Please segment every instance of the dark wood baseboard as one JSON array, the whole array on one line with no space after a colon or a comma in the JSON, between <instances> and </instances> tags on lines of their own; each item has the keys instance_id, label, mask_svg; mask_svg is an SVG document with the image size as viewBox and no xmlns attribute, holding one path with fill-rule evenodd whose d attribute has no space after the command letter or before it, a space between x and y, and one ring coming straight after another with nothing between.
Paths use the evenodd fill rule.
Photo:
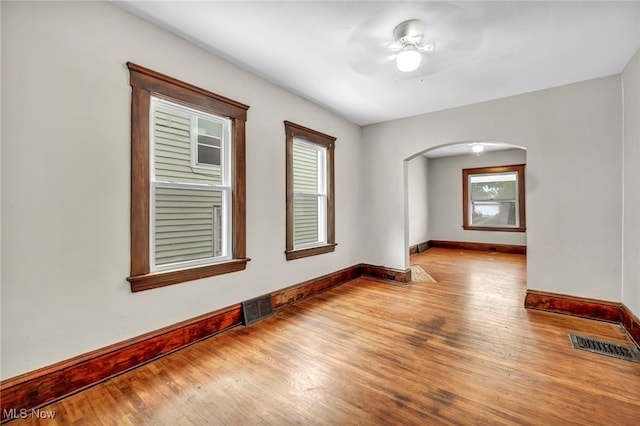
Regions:
<instances>
[{"instance_id":1,"label":"dark wood baseboard","mask_svg":"<svg viewBox=\"0 0 640 426\"><path fill-rule=\"evenodd\" d=\"M526 254L526 246L520 245L495 244L491 243L463 242L437 240L428 240L428 247L435 247L464 250L473 250L492 251L504 253L521 254Z\"/></svg>"},{"instance_id":2,"label":"dark wood baseboard","mask_svg":"<svg viewBox=\"0 0 640 426\"><path fill-rule=\"evenodd\" d=\"M525 308L581 317L594 320L606 321L619 324L625 329L636 344L640 346L640 321L624 304L620 303L599 300L559 294L533 290L527 290L525 301Z\"/></svg>"},{"instance_id":3,"label":"dark wood baseboard","mask_svg":"<svg viewBox=\"0 0 640 426\"><path fill-rule=\"evenodd\" d=\"M621 307L621 324L625 329L638 346L640 346L640 320L626 305L622 304Z\"/></svg>"},{"instance_id":4,"label":"dark wood baseboard","mask_svg":"<svg viewBox=\"0 0 640 426\"><path fill-rule=\"evenodd\" d=\"M386 267L366 264L361 265L362 270L361 275L380 279L390 281L395 281L400 283L407 284L411 282L411 269L404 270L400 270Z\"/></svg>"},{"instance_id":5,"label":"dark wood baseboard","mask_svg":"<svg viewBox=\"0 0 640 426\"><path fill-rule=\"evenodd\" d=\"M151 361L185 347L191 344L241 324L241 305L237 304L229 307L112 345L12 378L2 381L0 385L0 397L2 408L2 421L8 420L5 413L12 409L19 411L23 409L30 410L52 402Z\"/></svg>"},{"instance_id":6,"label":"dark wood baseboard","mask_svg":"<svg viewBox=\"0 0 640 426\"><path fill-rule=\"evenodd\" d=\"M418 245L413 245L409 247L409 254L412 255L428 250L430 246L429 245L430 241L426 241L424 242L416 244Z\"/></svg>"},{"instance_id":7,"label":"dark wood baseboard","mask_svg":"<svg viewBox=\"0 0 640 426\"><path fill-rule=\"evenodd\" d=\"M331 274L309 280L304 282L272 293L272 302L274 309L278 310L317 294L350 281L362 275L362 265L356 265Z\"/></svg>"},{"instance_id":8,"label":"dark wood baseboard","mask_svg":"<svg viewBox=\"0 0 640 426\"><path fill-rule=\"evenodd\" d=\"M529 309L534 309L565 314L604 321L620 323L621 317L620 309L621 305L620 303L611 302L593 299L565 295L533 290L527 290L525 301L525 307Z\"/></svg>"},{"instance_id":9,"label":"dark wood baseboard","mask_svg":"<svg viewBox=\"0 0 640 426\"><path fill-rule=\"evenodd\" d=\"M91 352L12 378L4 380L0 383L0 396L2 415L0 422L9 420L5 414L12 409L19 411L23 409L29 410L43 406L82 390L194 343L242 324L242 304L237 304L232 306ZM362 275L364 266L360 264L271 293L274 309L281 309L292 304L352 280ZM398 278L403 278L403 274L397 273ZM381 269L372 266L376 272Z\"/></svg>"}]
</instances>

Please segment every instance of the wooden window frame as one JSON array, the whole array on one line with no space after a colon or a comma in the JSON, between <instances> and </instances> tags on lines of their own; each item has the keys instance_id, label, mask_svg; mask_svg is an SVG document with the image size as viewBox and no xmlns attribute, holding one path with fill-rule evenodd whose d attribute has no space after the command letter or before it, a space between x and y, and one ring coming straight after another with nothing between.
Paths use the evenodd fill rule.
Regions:
<instances>
[{"instance_id":1,"label":"wooden window frame","mask_svg":"<svg viewBox=\"0 0 640 426\"><path fill-rule=\"evenodd\" d=\"M286 162L286 248L285 253L287 261L331 252L335 251L335 223L334 170L334 151L336 138L285 120ZM312 144L318 145L326 149L326 189L327 193L326 230L326 243L311 247L299 248L294 248L294 213L293 202L294 198L293 189L293 151L294 139L300 139Z\"/></svg>"},{"instance_id":2,"label":"wooden window frame","mask_svg":"<svg viewBox=\"0 0 640 426\"><path fill-rule=\"evenodd\" d=\"M129 281L133 292L140 291L242 270L250 259L246 257L246 216L245 211L246 187L245 132L248 106L127 61L132 89L131 153L131 239L130 256L131 260ZM151 272L150 263L150 156L150 116L151 96L161 98L216 115L230 118L232 130L231 165L232 230L230 230L232 251L230 260L179 269Z\"/></svg>"},{"instance_id":3,"label":"wooden window frame","mask_svg":"<svg viewBox=\"0 0 640 426\"><path fill-rule=\"evenodd\" d=\"M519 232L526 232L525 211L525 164L512 165L462 169L463 190L462 192L463 208L463 229L467 230L486 231ZM496 227L474 226L469 224L469 203L470 205L468 184L469 180L469 175L486 174L493 174L506 173L509 172L516 172L518 185L518 212L519 226L515 227Z\"/></svg>"}]
</instances>

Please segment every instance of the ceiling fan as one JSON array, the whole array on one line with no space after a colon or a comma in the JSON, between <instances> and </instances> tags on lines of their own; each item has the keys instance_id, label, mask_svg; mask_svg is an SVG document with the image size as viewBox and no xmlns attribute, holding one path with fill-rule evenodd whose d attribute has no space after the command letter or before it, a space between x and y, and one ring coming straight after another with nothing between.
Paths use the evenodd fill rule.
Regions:
<instances>
[{"instance_id":1,"label":"ceiling fan","mask_svg":"<svg viewBox=\"0 0 640 426\"><path fill-rule=\"evenodd\" d=\"M416 19L412 19L403 22L397 25L393 32L394 43L389 45L389 49L396 53L389 58L395 60L398 70L404 72L412 72L419 68L422 60L422 52L432 52L435 48L435 42L424 42L424 36L425 26L424 22Z\"/></svg>"},{"instance_id":2,"label":"ceiling fan","mask_svg":"<svg viewBox=\"0 0 640 426\"><path fill-rule=\"evenodd\" d=\"M369 19L365 20L353 30L347 40L344 52L347 64L356 72L362 75L387 81L392 79L396 81L415 81L453 67L464 61L468 61L483 39L483 29L476 22L473 6L465 2L384 2L385 7ZM405 67L405 60L410 63Z\"/></svg>"}]
</instances>

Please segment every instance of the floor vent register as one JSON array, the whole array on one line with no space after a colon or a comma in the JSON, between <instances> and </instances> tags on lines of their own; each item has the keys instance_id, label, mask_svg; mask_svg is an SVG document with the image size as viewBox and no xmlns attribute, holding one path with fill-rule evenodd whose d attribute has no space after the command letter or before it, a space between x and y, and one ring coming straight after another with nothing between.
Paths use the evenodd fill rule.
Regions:
<instances>
[{"instance_id":1,"label":"floor vent register","mask_svg":"<svg viewBox=\"0 0 640 426\"><path fill-rule=\"evenodd\" d=\"M578 349L608 356L633 362L640 363L640 352L636 347L592 338L569 333L569 335L572 345L576 349Z\"/></svg>"}]
</instances>

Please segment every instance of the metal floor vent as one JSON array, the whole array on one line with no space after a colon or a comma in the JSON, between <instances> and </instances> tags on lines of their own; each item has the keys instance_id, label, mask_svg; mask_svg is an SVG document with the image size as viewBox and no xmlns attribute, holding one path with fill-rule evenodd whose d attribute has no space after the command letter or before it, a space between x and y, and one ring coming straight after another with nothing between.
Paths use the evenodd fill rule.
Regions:
<instances>
[{"instance_id":1,"label":"metal floor vent","mask_svg":"<svg viewBox=\"0 0 640 426\"><path fill-rule=\"evenodd\" d=\"M609 356L633 362L640 363L640 352L636 347L597 339L568 333L572 344L575 349L579 349L595 353Z\"/></svg>"},{"instance_id":2,"label":"metal floor vent","mask_svg":"<svg viewBox=\"0 0 640 426\"><path fill-rule=\"evenodd\" d=\"M242 302L243 320L243 324L247 326L274 315L274 309L272 303L272 299L270 295L266 295L253 299Z\"/></svg>"}]
</instances>

